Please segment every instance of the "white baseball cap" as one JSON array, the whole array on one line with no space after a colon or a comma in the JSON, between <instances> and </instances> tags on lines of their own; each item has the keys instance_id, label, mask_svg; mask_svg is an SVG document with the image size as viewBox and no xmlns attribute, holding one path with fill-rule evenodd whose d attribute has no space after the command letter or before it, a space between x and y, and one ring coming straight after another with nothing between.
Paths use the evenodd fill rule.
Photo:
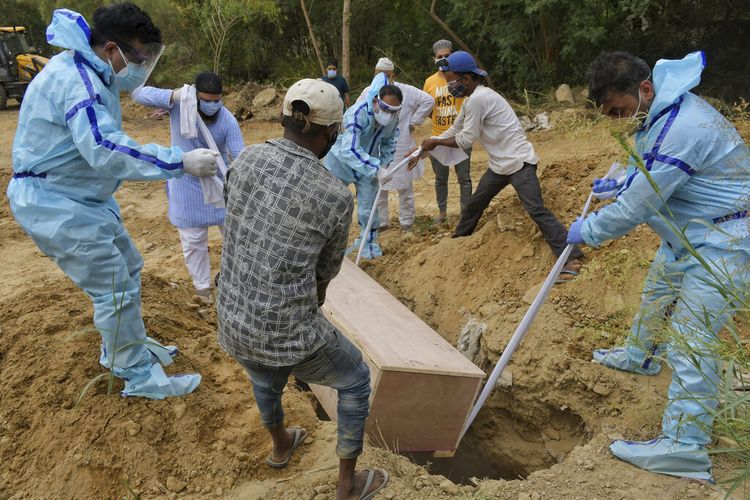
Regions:
<instances>
[{"instance_id":1,"label":"white baseball cap","mask_svg":"<svg viewBox=\"0 0 750 500\"><path fill-rule=\"evenodd\" d=\"M311 109L307 119L312 123L326 126L341 122L343 117L343 106L338 89L334 86L321 80L307 78L294 83L288 90L284 98L282 111L284 116L292 116L292 102L297 101L302 101Z\"/></svg>"},{"instance_id":2,"label":"white baseball cap","mask_svg":"<svg viewBox=\"0 0 750 500\"><path fill-rule=\"evenodd\" d=\"M383 57L378 60L378 61L375 67L376 70L387 71L393 71L395 68L394 64L389 58Z\"/></svg>"}]
</instances>

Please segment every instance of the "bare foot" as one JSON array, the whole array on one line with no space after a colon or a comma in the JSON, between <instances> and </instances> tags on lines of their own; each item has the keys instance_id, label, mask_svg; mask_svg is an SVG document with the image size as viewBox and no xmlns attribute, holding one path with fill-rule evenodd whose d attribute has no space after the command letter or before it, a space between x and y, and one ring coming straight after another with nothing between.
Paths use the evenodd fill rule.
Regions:
<instances>
[{"instance_id":1,"label":"bare foot","mask_svg":"<svg viewBox=\"0 0 750 500\"><path fill-rule=\"evenodd\" d=\"M576 258L572 260L568 261L561 271L556 283L565 283L570 281L574 279L578 274L582 266L582 262Z\"/></svg>"},{"instance_id":2,"label":"bare foot","mask_svg":"<svg viewBox=\"0 0 750 500\"><path fill-rule=\"evenodd\" d=\"M582 267L582 263L579 259L574 259L567 262L563 269L566 270L578 272L581 268Z\"/></svg>"},{"instance_id":3,"label":"bare foot","mask_svg":"<svg viewBox=\"0 0 750 500\"><path fill-rule=\"evenodd\" d=\"M289 454L294 442L295 432L293 429L285 429L285 431L282 435L279 440L278 446L274 445L271 455L271 459L275 462L281 462L285 460Z\"/></svg>"},{"instance_id":4,"label":"bare foot","mask_svg":"<svg viewBox=\"0 0 750 500\"><path fill-rule=\"evenodd\" d=\"M363 496L376 491L383 487L387 482L387 477L381 469L366 469L360 472L355 473L352 485L346 491L342 491L340 484L337 493L336 500L356 500ZM365 492L364 490L371 470L375 472L371 483Z\"/></svg>"}]
</instances>

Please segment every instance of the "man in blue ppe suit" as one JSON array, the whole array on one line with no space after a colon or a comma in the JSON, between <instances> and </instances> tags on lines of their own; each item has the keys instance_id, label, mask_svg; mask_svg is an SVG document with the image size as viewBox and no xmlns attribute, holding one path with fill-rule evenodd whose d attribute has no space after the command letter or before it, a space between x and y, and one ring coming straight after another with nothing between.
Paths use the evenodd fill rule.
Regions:
<instances>
[{"instance_id":1,"label":"man in blue ppe suit","mask_svg":"<svg viewBox=\"0 0 750 500\"><path fill-rule=\"evenodd\" d=\"M80 14L67 10L56 10L47 32L47 42L68 50L54 57L30 85L24 99L13 147L13 176L7 192L14 217L45 254L53 259L70 278L91 297L94 305L94 323L102 337L100 363L126 382L122 395L159 399L191 393L200 383L200 374L167 377L161 365L168 365L178 350L172 346L164 346L147 337L141 314L140 275L143 261L125 229L113 194L124 180L157 180L179 176L186 172L199 176L214 175L216 171L216 155L208 150L196 150L183 154L181 149L139 144L124 133L121 126L120 90L131 91L143 84L163 49L160 33L145 12L131 3L119 3L95 11L91 28Z\"/></svg>"},{"instance_id":2,"label":"man in blue ppe suit","mask_svg":"<svg viewBox=\"0 0 750 500\"><path fill-rule=\"evenodd\" d=\"M372 81L368 97L347 110L343 119L343 132L325 158L325 167L347 185L355 184L357 197L358 219L361 231L360 238L366 238L362 258L371 259L382 256L382 251L377 241L379 221L376 213L369 234L364 234L370 214L373 209L379 185L378 177L387 179L386 171L394 156L398 134L398 116L403 98L401 90L396 86L388 84L388 79L386 73L378 73ZM350 249L359 248L359 238Z\"/></svg>"},{"instance_id":3,"label":"man in blue ppe suit","mask_svg":"<svg viewBox=\"0 0 750 500\"><path fill-rule=\"evenodd\" d=\"M663 436L648 442L615 441L610 447L614 455L637 466L658 473L705 480L711 480L711 463L704 446L710 442L721 369L715 342L716 335L746 298L750 283L750 228L748 216L750 185L750 151L730 122L700 97L690 92L699 83L705 60L702 52L693 53L680 60L659 60L652 71L643 60L623 52L602 54L590 67L589 86L592 99L601 107L604 114L614 118L627 118L636 126L635 143L639 159L630 158L627 175L621 181L595 181L594 191L616 197L616 201L570 226L568 242L600 246L604 241L622 236L642 223L647 223L663 240L647 277L640 310L624 347L594 352L594 360L609 367L645 375L655 375L661 370L656 358L665 355L673 374L662 424ZM667 331L669 342L659 343L659 334ZM635 167L640 160L643 169Z\"/></svg>"}]
</instances>

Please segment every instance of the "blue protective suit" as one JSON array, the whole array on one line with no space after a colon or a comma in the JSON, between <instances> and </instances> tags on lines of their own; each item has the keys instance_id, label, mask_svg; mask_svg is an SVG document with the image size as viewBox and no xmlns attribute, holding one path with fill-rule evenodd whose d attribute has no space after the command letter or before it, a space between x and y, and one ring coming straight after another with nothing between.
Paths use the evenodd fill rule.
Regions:
<instances>
[{"instance_id":1,"label":"blue protective suit","mask_svg":"<svg viewBox=\"0 0 750 500\"><path fill-rule=\"evenodd\" d=\"M367 237L362 257L368 259L382 256L382 251L377 241L379 221L376 212L371 229L368 235L364 233L370 214L374 206L379 186L377 175L378 169L387 167L393 159L398 135L398 124L397 120L385 127L379 125L374 118L373 102L384 85L388 84L387 77L384 73L378 73L372 81L368 98L358 102L346 111L343 120L343 131L338 137L336 142L324 160L325 167L347 185L354 184L356 189L358 220L361 232L360 238ZM359 248L359 240L351 247Z\"/></svg>"},{"instance_id":2,"label":"blue protective suit","mask_svg":"<svg viewBox=\"0 0 750 500\"><path fill-rule=\"evenodd\" d=\"M100 363L127 382L122 394L158 398L189 393L200 383L200 375L167 377L157 360L166 365L176 353L176 348L162 346L147 337L141 314L140 275L143 261L122 223L120 210L112 195L124 180L151 180L164 179L184 174L180 148L166 148L156 145L140 145L122 131L119 89L114 81L110 66L96 55L89 45L89 26L80 14L67 10L56 10L47 32L48 43L69 50L53 57L28 87L21 109L12 153L14 174L7 191L11 209L16 220L47 256L51 257L72 280L91 297L94 307L94 324L102 336Z\"/></svg>"},{"instance_id":3,"label":"blue protective suit","mask_svg":"<svg viewBox=\"0 0 750 500\"><path fill-rule=\"evenodd\" d=\"M704 100L689 91L699 83L705 61L702 52L695 52L680 60L659 60L653 70L655 96L644 125L635 135L636 148L659 191L655 191L644 174L636 169L632 158L629 166L628 177L615 202L590 215L583 223L581 233L586 243L595 246L624 234L645 222L663 239L645 283L641 307L624 348L596 352L593 359L611 367L647 374L659 373L659 364L650 357L665 351L673 375L663 420L663 440L646 443L616 442L611 449L617 456L649 470L686 477L710 478L710 461L702 446L710 442L712 423L711 410L716 409L720 366L711 347L717 333L733 315L736 303L721 293L722 286L745 292L750 288L750 152L733 125ZM665 322L669 323L681 345L656 346L653 336ZM686 250L678 233L684 236L705 262L704 266ZM685 348L687 344L703 355L690 355ZM683 450L691 456L689 461L678 457Z\"/></svg>"}]
</instances>

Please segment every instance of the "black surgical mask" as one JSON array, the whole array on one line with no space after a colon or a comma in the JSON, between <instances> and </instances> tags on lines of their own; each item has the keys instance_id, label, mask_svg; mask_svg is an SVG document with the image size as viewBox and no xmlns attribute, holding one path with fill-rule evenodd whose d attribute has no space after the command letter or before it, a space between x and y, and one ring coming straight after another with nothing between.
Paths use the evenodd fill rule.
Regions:
<instances>
[{"instance_id":1,"label":"black surgical mask","mask_svg":"<svg viewBox=\"0 0 750 500\"><path fill-rule=\"evenodd\" d=\"M449 93L455 98L458 98L463 96L466 90L466 86L462 84L459 80L448 81L447 85Z\"/></svg>"},{"instance_id":2,"label":"black surgical mask","mask_svg":"<svg viewBox=\"0 0 750 500\"><path fill-rule=\"evenodd\" d=\"M447 58L440 58L435 60L435 64L438 68L439 69L442 67L447 67L448 65L448 63Z\"/></svg>"},{"instance_id":3,"label":"black surgical mask","mask_svg":"<svg viewBox=\"0 0 750 500\"><path fill-rule=\"evenodd\" d=\"M337 132L328 138L328 143L325 149L320 157L321 159L325 157L331 149L336 142L338 135L338 130Z\"/></svg>"}]
</instances>

